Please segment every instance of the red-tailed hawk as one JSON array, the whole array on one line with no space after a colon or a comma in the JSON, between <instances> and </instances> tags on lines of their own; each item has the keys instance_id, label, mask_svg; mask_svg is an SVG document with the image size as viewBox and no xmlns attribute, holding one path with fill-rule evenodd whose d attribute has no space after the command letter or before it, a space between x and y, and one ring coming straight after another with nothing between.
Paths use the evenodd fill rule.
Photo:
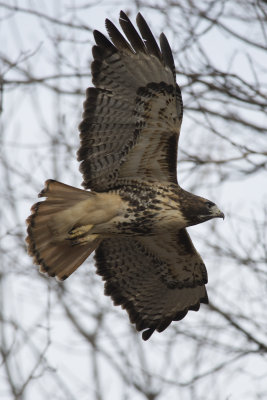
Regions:
<instances>
[{"instance_id":1,"label":"red-tailed hawk","mask_svg":"<svg viewBox=\"0 0 267 400\"><path fill-rule=\"evenodd\" d=\"M139 12L136 20L141 37L125 13L121 12L119 21L126 38L119 31L110 20L106 20L106 27L111 40L98 31L94 31L95 44L93 48L92 77L94 87L90 87L87 91L80 131L81 144L78 155L84 180L83 186L91 191L82 190L51 180L47 181L44 189L39 196L47 199L32 206L32 213L28 220L28 251L42 272L61 280L70 276L95 249L96 270L105 282L105 294L110 295L116 305L120 305L128 312L131 322L135 324L138 331L144 330L142 339L147 340L155 330L162 332L171 322L181 320L189 310L197 311L201 303L208 303L205 285L207 281L207 272L201 257L195 249L185 228L224 215L212 202L183 190L178 184L176 175L177 147L183 111L181 93L176 81L173 56L165 35L161 34L159 48L146 22Z\"/></svg>"}]
</instances>

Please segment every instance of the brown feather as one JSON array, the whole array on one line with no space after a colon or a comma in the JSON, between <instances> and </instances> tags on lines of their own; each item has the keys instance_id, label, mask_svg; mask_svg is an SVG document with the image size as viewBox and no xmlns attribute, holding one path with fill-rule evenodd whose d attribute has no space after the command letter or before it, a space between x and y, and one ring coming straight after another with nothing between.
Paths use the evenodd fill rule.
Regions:
<instances>
[{"instance_id":1,"label":"brown feather","mask_svg":"<svg viewBox=\"0 0 267 400\"><path fill-rule=\"evenodd\" d=\"M68 231L72 226L65 220L61 226L55 225L54 218L64 211L69 209L79 202L89 199L90 193L52 180L48 180L44 189L39 195L39 197L46 197L45 201L37 203L32 207L32 214L27 218L28 230L28 235L26 239L28 247L28 253L34 258L34 262L40 266L40 272L46 273L50 276L56 276L59 280L63 280L73 273L96 248L100 242L99 238L89 244L78 246L72 246L71 240L67 240ZM64 233L65 239L59 240L54 232L59 230Z\"/></svg>"},{"instance_id":2,"label":"brown feather","mask_svg":"<svg viewBox=\"0 0 267 400\"><path fill-rule=\"evenodd\" d=\"M132 49L129 44L125 39L124 37L112 22L108 19L106 19L105 24L110 37L115 46L121 51L125 51L131 53L133 52Z\"/></svg>"},{"instance_id":3,"label":"brown feather","mask_svg":"<svg viewBox=\"0 0 267 400\"><path fill-rule=\"evenodd\" d=\"M167 233L155 236L144 236L136 238L121 237L112 239L104 239L96 251L96 259L97 273L102 276L105 281L105 294L111 296L115 305L120 305L127 310L132 323L135 323L137 331L149 329L143 333L143 339L147 340L156 329L159 333L167 328L172 321L181 319L191 310L198 311L200 303L208 303L205 286L207 279L206 269L201 258L195 249L186 231L183 229L175 235Z\"/></svg>"},{"instance_id":4,"label":"brown feather","mask_svg":"<svg viewBox=\"0 0 267 400\"><path fill-rule=\"evenodd\" d=\"M174 79L175 77L175 66L171 48L170 47L169 43L164 33L161 33L160 38L161 51L162 53L163 59L165 63L170 69L173 73Z\"/></svg>"},{"instance_id":5,"label":"brown feather","mask_svg":"<svg viewBox=\"0 0 267 400\"><path fill-rule=\"evenodd\" d=\"M138 13L136 20L139 29L146 46L147 49L150 54L155 56L160 60L162 59L162 55L158 45L150 29L145 20L141 14L142 13Z\"/></svg>"},{"instance_id":6,"label":"brown feather","mask_svg":"<svg viewBox=\"0 0 267 400\"><path fill-rule=\"evenodd\" d=\"M80 132L81 144L77 159L81 162L81 171L84 177L83 187L99 191L104 191L119 185L121 177L131 180L146 179L157 181L176 181L177 146L182 118L182 100L180 92L175 80L173 59L166 37L161 38L163 57L150 30L141 15L136 18L143 40L123 11L120 15L120 23L129 43L110 20L106 20L106 27L113 44L101 32L95 31L94 34L97 46L93 46L93 53L92 74L95 87L88 90L84 108L83 120L80 125ZM130 174L128 164L131 169Z\"/></svg>"},{"instance_id":7,"label":"brown feather","mask_svg":"<svg viewBox=\"0 0 267 400\"><path fill-rule=\"evenodd\" d=\"M119 21L124 33L131 44L133 48L136 52L141 52L146 53L146 48L143 41L134 27L127 15L122 11L120 13L120 17Z\"/></svg>"}]
</instances>

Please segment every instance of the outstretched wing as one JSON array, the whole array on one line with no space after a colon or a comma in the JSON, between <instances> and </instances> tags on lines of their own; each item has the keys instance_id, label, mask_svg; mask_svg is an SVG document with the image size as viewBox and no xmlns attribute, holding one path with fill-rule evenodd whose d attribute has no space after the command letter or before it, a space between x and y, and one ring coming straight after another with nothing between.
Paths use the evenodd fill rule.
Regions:
<instances>
[{"instance_id":1,"label":"outstretched wing","mask_svg":"<svg viewBox=\"0 0 267 400\"><path fill-rule=\"evenodd\" d=\"M115 187L122 178L173 182L177 183L176 173L177 151L177 146L182 118L182 100L180 90L176 84L174 60L166 37L161 33L159 48L147 24L139 12L137 19L137 24L141 34L141 38L127 16L121 11L120 16L120 24L128 41L124 37L110 21L106 19L106 27L113 44L99 31L94 31L96 44L93 48L92 74L94 87L89 87L84 105L83 121L80 125L80 132L81 144L78 155L84 180L83 185L94 190L102 191Z\"/></svg>"},{"instance_id":2,"label":"outstretched wing","mask_svg":"<svg viewBox=\"0 0 267 400\"><path fill-rule=\"evenodd\" d=\"M161 236L131 238L127 237L119 237L103 240L95 253L97 273L101 275L105 281L105 294L110 295L116 305L120 305L127 310L132 323L135 323L138 331L147 329L143 334L143 339L147 340L156 329L159 333L167 328L172 321L180 320L187 314L188 310L198 310L201 302L208 303L205 285L207 281L207 274L205 266L200 256L195 249L187 232L184 228L176 234L165 234Z\"/></svg>"}]
</instances>

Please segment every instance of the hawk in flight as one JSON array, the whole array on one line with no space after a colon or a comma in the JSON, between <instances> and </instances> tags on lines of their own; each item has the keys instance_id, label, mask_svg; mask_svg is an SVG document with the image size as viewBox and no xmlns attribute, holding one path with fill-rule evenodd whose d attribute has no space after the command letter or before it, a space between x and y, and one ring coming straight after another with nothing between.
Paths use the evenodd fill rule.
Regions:
<instances>
[{"instance_id":1,"label":"hawk in flight","mask_svg":"<svg viewBox=\"0 0 267 400\"><path fill-rule=\"evenodd\" d=\"M176 171L178 142L183 112L183 107L180 89L176 82L175 67L171 49L165 35L161 34L159 47L142 15L138 14L136 20L140 35L125 13L121 12L119 21L124 35L107 18L106 27L110 40L98 31L94 31L95 45L93 46L92 79L94 87L87 88L83 119L80 125L80 135L81 143L78 155L85 190L78 189L50 179L40 194L45 200L35 204L28 220L28 251L42 272L61 280L68 278L95 249L96 270L105 282L105 294L111 296L115 305L120 305L127 310L130 319L138 331L144 330L142 337L145 341L156 331L160 332L166 329L172 321L181 320L189 310L197 311L202 303L208 303L206 288L207 271L186 230L190 226L224 215L213 202L185 191L178 184Z\"/></svg>"}]
</instances>

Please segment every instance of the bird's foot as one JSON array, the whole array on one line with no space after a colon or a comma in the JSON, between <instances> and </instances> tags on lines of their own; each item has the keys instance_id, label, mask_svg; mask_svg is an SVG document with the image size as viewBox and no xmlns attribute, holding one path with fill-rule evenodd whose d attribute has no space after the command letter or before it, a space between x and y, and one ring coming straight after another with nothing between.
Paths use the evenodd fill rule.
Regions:
<instances>
[{"instance_id":1,"label":"bird's foot","mask_svg":"<svg viewBox=\"0 0 267 400\"><path fill-rule=\"evenodd\" d=\"M68 233L68 239L74 239L84 235L88 233L93 227L93 225L84 225L76 228L72 228Z\"/></svg>"},{"instance_id":2,"label":"bird's foot","mask_svg":"<svg viewBox=\"0 0 267 400\"><path fill-rule=\"evenodd\" d=\"M79 226L81 227L71 229L68 233L67 240L70 240L72 246L79 245L87 244L94 241L99 235L97 234L91 234L89 233L90 231L93 227L93 225L86 225L82 226Z\"/></svg>"}]
</instances>

